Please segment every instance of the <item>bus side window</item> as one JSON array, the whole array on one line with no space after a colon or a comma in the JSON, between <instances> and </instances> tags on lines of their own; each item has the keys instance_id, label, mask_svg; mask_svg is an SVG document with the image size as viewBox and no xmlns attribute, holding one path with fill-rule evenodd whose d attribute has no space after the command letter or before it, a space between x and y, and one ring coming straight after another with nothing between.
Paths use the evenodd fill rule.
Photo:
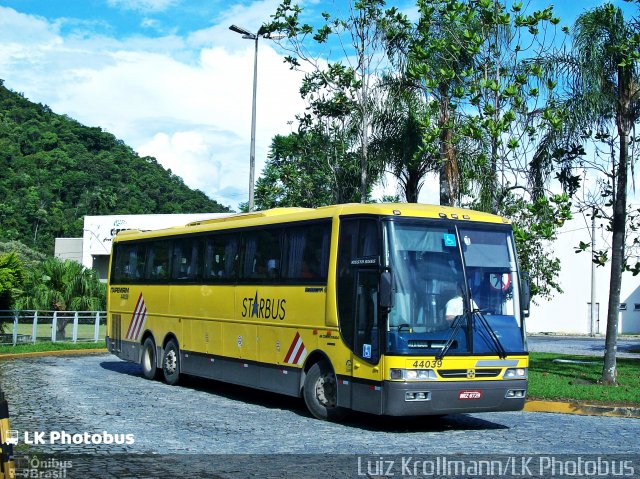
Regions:
<instances>
[{"instance_id":1,"label":"bus side window","mask_svg":"<svg viewBox=\"0 0 640 479\"><path fill-rule=\"evenodd\" d=\"M249 232L244 235L244 256L243 263L242 278L246 280L269 280L273 281L279 279L280 275L281 247L281 229L269 229L271 230L253 231Z\"/></svg>"},{"instance_id":2,"label":"bus side window","mask_svg":"<svg viewBox=\"0 0 640 479\"><path fill-rule=\"evenodd\" d=\"M114 250L114 265L112 282L131 282L144 277L145 260L146 252L146 245L139 243L119 243Z\"/></svg>"},{"instance_id":3,"label":"bus side window","mask_svg":"<svg viewBox=\"0 0 640 479\"><path fill-rule=\"evenodd\" d=\"M172 269L172 278L185 281L194 280L200 277L202 266L202 240L198 238L193 239L182 239L175 242Z\"/></svg>"},{"instance_id":4,"label":"bus side window","mask_svg":"<svg viewBox=\"0 0 640 479\"><path fill-rule=\"evenodd\" d=\"M145 274L146 279L157 280L163 280L169 277L169 262L171 247L171 242L167 241L156 241L149 244L149 249L147 261L146 276Z\"/></svg>"},{"instance_id":5,"label":"bus side window","mask_svg":"<svg viewBox=\"0 0 640 479\"><path fill-rule=\"evenodd\" d=\"M215 281L223 282L235 279L237 274L238 252L237 244L238 246L237 236L227 234L211 236L206 239L205 254L205 265L204 263L205 278Z\"/></svg>"},{"instance_id":6,"label":"bus side window","mask_svg":"<svg viewBox=\"0 0 640 479\"><path fill-rule=\"evenodd\" d=\"M282 275L283 279L304 282L313 282L324 281L327 277L329 250L329 240L332 224L328 223L292 227L285 230L284 251L283 261L284 263Z\"/></svg>"}]
</instances>

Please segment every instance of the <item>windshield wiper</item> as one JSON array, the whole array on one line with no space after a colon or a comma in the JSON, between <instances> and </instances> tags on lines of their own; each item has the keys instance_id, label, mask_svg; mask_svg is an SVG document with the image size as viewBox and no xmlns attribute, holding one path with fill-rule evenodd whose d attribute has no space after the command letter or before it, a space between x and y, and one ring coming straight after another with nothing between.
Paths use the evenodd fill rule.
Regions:
<instances>
[{"instance_id":1,"label":"windshield wiper","mask_svg":"<svg viewBox=\"0 0 640 479\"><path fill-rule=\"evenodd\" d=\"M464 323L464 317L466 315L459 315L454 319L454 323L452 326L453 329L448 338L440 353L436 355L436 360L441 360L445 356L452 345L459 331Z\"/></svg>"},{"instance_id":2,"label":"windshield wiper","mask_svg":"<svg viewBox=\"0 0 640 479\"><path fill-rule=\"evenodd\" d=\"M504 359L507 357L507 353L505 349L501 343L495 332L491 327L483 313L478 309L473 309L473 315L478 318L479 322L483 327L488 334L489 337L493 343L500 359Z\"/></svg>"}]
</instances>

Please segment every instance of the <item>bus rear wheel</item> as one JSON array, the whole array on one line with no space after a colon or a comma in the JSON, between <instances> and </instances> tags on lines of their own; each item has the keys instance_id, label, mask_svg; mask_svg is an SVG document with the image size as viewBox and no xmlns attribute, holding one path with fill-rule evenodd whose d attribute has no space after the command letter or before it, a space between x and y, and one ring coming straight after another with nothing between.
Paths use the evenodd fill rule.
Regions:
<instances>
[{"instance_id":1,"label":"bus rear wheel","mask_svg":"<svg viewBox=\"0 0 640 479\"><path fill-rule=\"evenodd\" d=\"M179 349L175 341L172 338L166 345L164 349L162 368L165 382L170 385L175 385L179 382L180 370L180 358Z\"/></svg>"},{"instance_id":2,"label":"bus rear wheel","mask_svg":"<svg viewBox=\"0 0 640 479\"><path fill-rule=\"evenodd\" d=\"M335 374L329 365L325 362L317 362L309 370L306 375L304 384L303 395L307 407L312 415L319 419L324 420L337 421L345 417L348 411L344 408L337 406L337 383Z\"/></svg>"},{"instance_id":3,"label":"bus rear wheel","mask_svg":"<svg viewBox=\"0 0 640 479\"><path fill-rule=\"evenodd\" d=\"M142 358L141 363L143 375L146 378L152 380L157 378L158 373L156 353L156 348L155 343L151 337L149 337L143 342L142 353Z\"/></svg>"}]
</instances>

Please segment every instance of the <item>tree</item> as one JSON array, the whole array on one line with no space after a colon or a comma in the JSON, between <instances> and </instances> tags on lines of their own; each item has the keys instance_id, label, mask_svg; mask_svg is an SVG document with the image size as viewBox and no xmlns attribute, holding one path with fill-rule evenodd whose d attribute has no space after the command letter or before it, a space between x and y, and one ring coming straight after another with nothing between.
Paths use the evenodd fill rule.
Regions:
<instances>
[{"instance_id":1,"label":"tree","mask_svg":"<svg viewBox=\"0 0 640 479\"><path fill-rule=\"evenodd\" d=\"M427 173L439 170L439 153L428 148L432 143L426 138L432 123L428 106L421 89L417 88L404 76L394 77L388 75L379 83L380 101L373 112L371 153L378 158L379 163L385 164L399 183L404 201L416 204Z\"/></svg>"},{"instance_id":2,"label":"tree","mask_svg":"<svg viewBox=\"0 0 640 479\"><path fill-rule=\"evenodd\" d=\"M41 267L28 272L25 279L23 295L16 302L17 309L28 309L54 311L93 311L104 310L106 305L106 285L100 282L94 270L86 268L76 261L70 260L62 261L56 258L50 258L42 263ZM58 320L57 327L57 339L65 339L65 328L70 320L62 315Z\"/></svg>"},{"instance_id":3,"label":"tree","mask_svg":"<svg viewBox=\"0 0 640 479\"><path fill-rule=\"evenodd\" d=\"M15 253L11 252L0 256L0 309L5 311L12 309L15 298L20 294L20 290L24 279L24 265ZM4 324L0 324L0 331L4 331Z\"/></svg>"},{"instance_id":4,"label":"tree","mask_svg":"<svg viewBox=\"0 0 640 479\"><path fill-rule=\"evenodd\" d=\"M267 162L261 176L257 181L256 190L256 209L260 210L284 206L314 207L331 204L336 190L329 166L324 157L324 137L319 138L311 133L293 133L287 136L279 135L273 138Z\"/></svg>"},{"instance_id":5,"label":"tree","mask_svg":"<svg viewBox=\"0 0 640 479\"><path fill-rule=\"evenodd\" d=\"M568 201L562 200L547 189L544 182L535 182L528 163L543 132L561 126L561 118L556 108L552 82L547 81L538 62L553 46L555 28L560 23L550 8L526 14L520 2L511 4L498 0L418 0L420 18L413 27L399 21L400 30L389 42L390 56L398 64L404 64L410 78L421 88L427 101L428 127L423 130L423 151L436 152L438 157L441 205L458 205L511 217L515 223L519 252L523 263L531 268L534 294L547 297L560 288L555 279L561 262L549 252L551 242L569 214ZM543 84L550 93L544 97L541 93ZM559 212L554 219L550 212Z\"/></svg>"},{"instance_id":6,"label":"tree","mask_svg":"<svg viewBox=\"0 0 640 479\"><path fill-rule=\"evenodd\" d=\"M344 144L335 134L326 134L321 126L284 136L274 136L267 162L256 186L256 209L265 209L286 206L315 207L338 203L357 202L359 198L358 188L360 173L358 155L343 152Z\"/></svg>"},{"instance_id":7,"label":"tree","mask_svg":"<svg viewBox=\"0 0 640 479\"><path fill-rule=\"evenodd\" d=\"M464 174L460 154L455 150L462 137L479 146L472 175L480 194L480 201L474 202L474 207L499 214L502 197L516 188L533 197L525 160L537 141L537 131L543 126L560 124L550 95L542 99L539 94L543 71L535 61L552 47L554 37L551 33L560 20L553 16L551 7L528 14L522 12L522 3L515 3L508 8L506 2L494 0L418 0L420 16L408 48L409 70L412 76L423 85L426 94L439 113L437 125L440 130L438 141L442 164L440 174L440 204L452 205L461 203L461 178Z\"/></svg>"},{"instance_id":8,"label":"tree","mask_svg":"<svg viewBox=\"0 0 640 479\"><path fill-rule=\"evenodd\" d=\"M382 172L382 165L370 165L369 138L372 90L381 66L385 64L384 45L384 22L393 20L397 14L396 9L384 10L385 0L348 0L348 13L345 18L333 17L328 13L322 13L324 23L317 29L301 21L302 8L288 0L284 0L278 7L270 24L264 28L269 32L279 32L285 35L287 40L280 45L292 54L285 59L295 69L311 68L306 72L300 92L303 99L308 102L308 112L300 117L301 129L311 129L331 138L331 148L339 141L343 142L341 150L348 163L355 152L359 158L359 201L366 202L372 185ZM332 56L337 49L342 57L335 61ZM342 164L333 164L334 171L341 169ZM328 47L324 52L318 53L318 47Z\"/></svg>"},{"instance_id":9,"label":"tree","mask_svg":"<svg viewBox=\"0 0 640 479\"><path fill-rule=\"evenodd\" d=\"M594 139L610 141L614 136L618 140L613 145L617 151L606 174L607 179L603 193L609 198L610 216L610 229L612 233L610 276L604 363L601 381L605 384L617 384L616 348L618 329L618 314L623 270L629 269L625 258L627 218L628 173L635 159L630 155L631 134L640 116L639 31L637 21L626 22L621 9L608 3L584 13L576 20L573 33L574 54L553 58L554 67L566 75L570 89L564 105L567 128L563 129L560 136L551 133L547 143L555 148L551 149L553 159L561 158L564 153L574 151L594 134ZM585 165L580 160L581 155L570 155L564 162L564 181L575 189L580 182L576 175L570 173L574 167Z\"/></svg>"}]
</instances>

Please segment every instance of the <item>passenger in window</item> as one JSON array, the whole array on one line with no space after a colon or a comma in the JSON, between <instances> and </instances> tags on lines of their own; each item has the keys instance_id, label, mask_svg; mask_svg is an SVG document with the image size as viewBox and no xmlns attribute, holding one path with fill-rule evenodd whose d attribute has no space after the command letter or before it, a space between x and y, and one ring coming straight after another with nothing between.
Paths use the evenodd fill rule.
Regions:
<instances>
[{"instance_id":1,"label":"passenger in window","mask_svg":"<svg viewBox=\"0 0 640 479\"><path fill-rule=\"evenodd\" d=\"M445 308L445 318L447 322L451 323L455 318L464 314L464 296L462 292L463 290L460 285L456 290L456 295L447 301ZM472 310L476 310L479 308L472 297L471 302L471 306Z\"/></svg>"},{"instance_id":2,"label":"passenger in window","mask_svg":"<svg viewBox=\"0 0 640 479\"><path fill-rule=\"evenodd\" d=\"M317 277L317 275L313 272L311 270L306 260L302 260L301 268L300 277L306 279L312 279Z\"/></svg>"},{"instance_id":3,"label":"passenger in window","mask_svg":"<svg viewBox=\"0 0 640 479\"><path fill-rule=\"evenodd\" d=\"M252 278L259 279L263 279L267 277L267 269L265 264L264 262L260 260L256 260L255 263L254 270L252 276Z\"/></svg>"},{"instance_id":4,"label":"passenger in window","mask_svg":"<svg viewBox=\"0 0 640 479\"><path fill-rule=\"evenodd\" d=\"M278 269L278 261L275 259L269 259L267 262L267 271L268 277L273 279L278 277L279 270Z\"/></svg>"}]
</instances>

